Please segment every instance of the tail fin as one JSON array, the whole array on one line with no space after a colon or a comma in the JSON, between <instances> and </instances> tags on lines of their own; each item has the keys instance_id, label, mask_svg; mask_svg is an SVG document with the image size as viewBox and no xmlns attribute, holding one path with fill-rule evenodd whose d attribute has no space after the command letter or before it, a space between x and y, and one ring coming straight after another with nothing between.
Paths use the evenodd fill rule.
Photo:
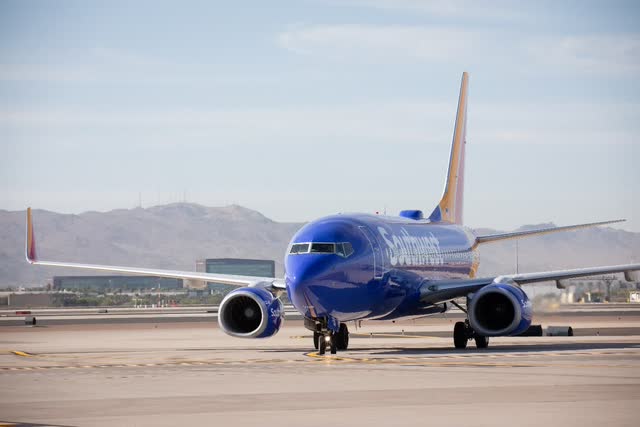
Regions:
<instances>
[{"instance_id":1,"label":"tail fin","mask_svg":"<svg viewBox=\"0 0 640 427\"><path fill-rule=\"evenodd\" d=\"M444 221L459 224L463 224L463 206L464 184L465 155L466 133L468 86L469 77L467 72L463 72L456 119L449 163L449 167L443 195L441 200L432 213L429 219L434 222L439 221Z\"/></svg>"}]
</instances>

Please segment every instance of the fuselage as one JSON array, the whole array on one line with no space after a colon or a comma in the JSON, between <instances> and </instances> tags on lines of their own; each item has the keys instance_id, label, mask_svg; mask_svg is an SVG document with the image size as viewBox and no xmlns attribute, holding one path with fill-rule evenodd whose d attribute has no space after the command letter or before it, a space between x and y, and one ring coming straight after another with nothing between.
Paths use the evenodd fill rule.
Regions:
<instances>
[{"instance_id":1,"label":"fuselage","mask_svg":"<svg viewBox=\"0 0 640 427\"><path fill-rule=\"evenodd\" d=\"M296 309L309 318L332 318L341 322L362 319L389 319L423 315L442 310L438 307L427 307L420 301L419 288L427 281L474 277L478 264L478 255L475 249L475 237L470 230L454 224L402 217L360 214L346 215L330 216L311 222L298 231L291 241L285 259L285 278L289 297Z\"/></svg>"}]
</instances>

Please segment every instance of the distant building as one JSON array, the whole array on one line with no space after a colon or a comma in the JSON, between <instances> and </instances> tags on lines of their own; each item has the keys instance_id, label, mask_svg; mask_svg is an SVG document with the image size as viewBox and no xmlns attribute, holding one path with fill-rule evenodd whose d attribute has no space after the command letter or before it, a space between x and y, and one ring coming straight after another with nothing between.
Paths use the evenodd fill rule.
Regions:
<instances>
[{"instance_id":1,"label":"distant building","mask_svg":"<svg viewBox=\"0 0 640 427\"><path fill-rule=\"evenodd\" d=\"M123 276L119 275L107 276L97 276L54 276L53 281L53 289L74 291L83 290L103 291L107 290L125 290L129 291L142 290L173 290L185 287L193 287L197 289L205 289L209 291L222 291L232 288L227 285L211 282L205 283L194 281L187 281L189 286L184 286L183 279L164 278L152 276ZM201 272L264 277L275 277L275 261L270 260L222 258L220 259L205 259L196 261L196 271Z\"/></svg>"},{"instance_id":2,"label":"distant building","mask_svg":"<svg viewBox=\"0 0 640 427\"><path fill-rule=\"evenodd\" d=\"M173 290L183 288L183 283L182 279L166 278L151 276L125 276L115 275L113 276L55 276L53 279L53 288L56 290L68 290L72 291L83 290L103 291L108 289L111 290L126 290L130 291L155 289L160 290Z\"/></svg>"},{"instance_id":3,"label":"distant building","mask_svg":"<svg viewBox=\"0 0 640 427\"><path fill-rule=\"evenodd\" d=\"M13 293L8 295L7 304L10 307L21 307L26 308L43 307L47 307L52 305L52 298L51 294L43 293Z\"/></svg>"},{"instance_id":4,"label":"distant building","mask_svg":"<svg viewBox=\"0 0 640 427\"><path fill-rule=\"evenodd\" d=\"M275 278L275 261L271 260L247 259L225 258L211 259L198 260L196 263L196 271L201 272L249 276L266 277ZM206 289L216 291L226 290L233 287L215 282L207 282Z\"/></svg>"}]
</instances>

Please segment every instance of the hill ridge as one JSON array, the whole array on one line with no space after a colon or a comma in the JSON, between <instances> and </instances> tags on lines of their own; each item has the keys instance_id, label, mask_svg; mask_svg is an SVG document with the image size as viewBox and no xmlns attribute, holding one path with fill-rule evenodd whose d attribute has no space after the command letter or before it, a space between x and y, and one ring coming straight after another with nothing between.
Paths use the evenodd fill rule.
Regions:
<instances>
[{"instance_id":1,"label":"hill ridge","mask_svg":"<svg viewBox=\"0 0 640 427\"><path fill-rule=\"evenodd\" d=\"M33 209L40 257L54 260L190 270L195 270L195 260L205 258L260 258L276 260L276 275L282 276L284 254L291 237L304 224L274 221L257 211L235 204L219 207L210 207L193 203L173 203L144 208L116 209L104 212L89 211L78 214L63 214L41 209ZM519 240L519 272L553 269L625 263L640 260L640 233L603 227L562 233ZM44 285L54 275L76 274L92 274L86 271L28 265L24 259L24 231L25 211L12 211L0 210L0 286ZM479 275L505 274L515 271L514 241L488 244L481 247ZM486 229L477 229L481 233L502 231ZM519 227L549 226L549 223Z\"/></svg>"}]
</instances>

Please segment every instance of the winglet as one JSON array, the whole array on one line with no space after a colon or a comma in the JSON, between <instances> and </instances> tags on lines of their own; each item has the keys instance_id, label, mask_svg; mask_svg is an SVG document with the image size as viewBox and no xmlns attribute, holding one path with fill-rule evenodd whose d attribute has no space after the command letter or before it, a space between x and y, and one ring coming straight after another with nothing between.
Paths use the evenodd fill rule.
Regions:
<instances>
[{"instance_id":1,"label":"winglet","mask_svg":"<svg viewBox=\"0 0 640 427\"><path fill-rule=\"evenodd\" d=\"M27 210L26 238L26 258L28 262L33 264L37 261L36 250L36 245L33 225L31 208L29 207Z\"/></svg>"}]
</instances>

